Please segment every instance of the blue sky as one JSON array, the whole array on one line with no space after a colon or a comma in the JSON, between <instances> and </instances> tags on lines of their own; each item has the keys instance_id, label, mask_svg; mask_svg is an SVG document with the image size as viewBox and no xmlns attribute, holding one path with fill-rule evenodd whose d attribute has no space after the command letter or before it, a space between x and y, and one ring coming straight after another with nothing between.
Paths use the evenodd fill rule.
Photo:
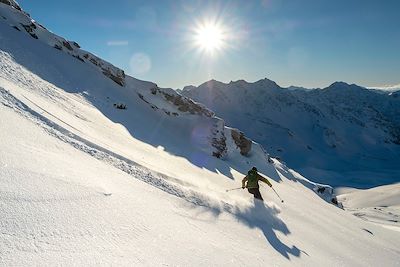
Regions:
<instances>
[{"instance_id":1,"label":"blue sky","mask_svg":"<svg viewBox=\"0 0 400 267\"><path fill-rule=\"evenodd\" d=\"M266 77L275 81L282 86L294 85L308 87L324 87L335 81L343 81L368 86L379 86L400 84L400 1L393 0L375 1L365 0L253 0L222 1L178 0L149 1L121 0L107 1L101 0L89 1L18 0L19 4L36 20L54 32L68 39L76 41L86 50L94 53L121 68L134 77L155 82L162 87L181 88L186 85L198 85L213 78L224 82L242 79L249 81L255 81ZM212 54L203 52L193 43L194 33L198 24L207 21L213 21L225 30L225 46Z\"/></svg>"}]
</instances>

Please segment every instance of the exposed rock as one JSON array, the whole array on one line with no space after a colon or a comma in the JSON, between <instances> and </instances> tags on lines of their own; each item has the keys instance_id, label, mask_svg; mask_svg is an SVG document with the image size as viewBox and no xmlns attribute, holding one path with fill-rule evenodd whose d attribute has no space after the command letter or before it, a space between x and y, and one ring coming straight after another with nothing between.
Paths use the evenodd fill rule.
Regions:
<instances>
[{"instance_id":1,"label":"exposed rock","mask_svg":"<svg viewBox=\"0 0 400 267\"><path fill-rule=\"evenodd\" d=\"M72 56L82 62L86 62L78 55L72 55Z\"/></svg>"},{"instance_id":2,"label":"exposed rock","mask_svg":"<svg viewBox=\"0 0 400 267\"><path fill-rule=\"evenodd\" d=\"M124 71L120 69L115 67L109 63L104 61L101 59L91 54L87 53L85 53L82 57L90 61L89 62L98 67L101 68L103 74L121 86L125 86L125 76L126 78Z\"/></svg>"},{"instance_id":3,"label":"exposed rock","mask_svg":"<svg viewBox=\"0 0 400 267\"><path fill-rule=\"evenodd\" d=\"M91 59L89 61L93 64L97 66L100 64L93 58L89 58Z\"/></svg>"},{"instance_id":4,"label":"exposed rock","mask_svg":"<svg viewBox=\"0 0 400 267\"><path fill-rule=\"evenodd\" d=\"M37 22L36 22L38 26L39 26L43 29L46 30L48 29L41 24Z\"/></svg>"},{"instance_id":5,"label":"exposed rock","mask_svg":"<svg viewBox=\"0 0 400 267\"><path fill-rule=\"evenodd\" d=\"M145 102L145 103L150 104L144 97L142 94L138 93L139 98Z\"/></svg>"},{"instance_id":6,"label":"exposed rock","mask_svg":"<svg viewBox=\"0 0 400 267\"><path fill-rule=\"evenodd\" d=\"M71 45L70 46L69 42L65 41L61 42L64 44L62 45L68 49L68 50L73 51L73 49Z\"/></svg>"},{"instance_id":7,"label":"exposed rock","mask_svg":"<svg viewBox=\"0 0 400 267\"><path fill-rule=\"evenodd\" d=\"M158 92L159 93L168 101L178 107L178 110L182 112L187 112L191 114L203 115L210 118L214 116L214 113L202 105L193 101L190 99L179 94L173 90L171 89L161 89L157 87L151 89L151 93L155 96Z\"/></svg>"},{"instance_id":8,"label":"exposed rock","mask_svg":"<svg viewBox=\"0 0 400 267\"><path fill-rule=\"evenodd\" d=\"M114 103L113 106L118 109L123 109L123 110L127 109L126 104L118 103Z\"/></svg>"},{"instance_id":9,"label":"exposed rock","mask_svg":"<svg viewBox=\"0 0 400 267\"><path fill-rule=\"evenodd\" d=\"M139 98L149 105L155 110L160 110L169 116L178 116L181 114L187 113L205 117L211 120L211 123L208 133L206 137L210 146L206 149L211 155L218 158L222 158L226 157L228 150L226 142L226 137L224 131L225 126L223 120L214 116L214 113L200 104L193 101L186 97L182 96L172 89L160 88L156 86L137 93ZM167 106L158 108L158 107L152 103L160 103L160 100L169 102L171 104L171 108ZM176 109L182 113L180 113L175 111Z\"/></svg>"},{"instance_id":10,"label":"exposed rock","mask_svg":"<svg viewBox=\"0 0 400 267\"><path fill-rule=\"evenodd\" d=\"M0 0L0 3L5 3L3 4L9 5L15 8L16 9L21 11L21 8L20 7L15 1L11 0Z\"/></svg>"},{"instance_id":11,"label":"exposed rock","mask_svg":"<svg viewBox=\"0 0 400 267\"><path fill-rule=\"evenodd\" d=\"M232 138L237 146L240 150L241 155L247 156L250 151L251 151L252 145L252 141L244 136L243 132L240 131L236 129L232 129L231 132Z\"/></svg>"},{"instance_id":12,"label":"exposed rock","mask_svg":"<svg viewBox=\"0 0 400 267\"><path fill-rule=\"evenodd\" d=\"M211 146L215 149L212 153L213 156L219 158L225 158L227 154L227 151L226 138L223 130L225 126L224 121L218 118L215 117L213 118L214 122L213 127L211 131Z\"/></svg>"},{"instance_id":13,"label":"exposed rock","mask_svg":"<svg viewBox=\"0 0 400 267\"><path fill-rule=\"evenodd\" d=\"M22 27L23 26L27 33L29 33L33 38L38 39L38 37L35 33L34 30L37 28L35 24L33 23L32 23L28 25L22 24L21 22Z\"/></svg>"},{"instance_id":14,"label":"exposed rock","mask_svg":"<svg viewBox=\"0 0 400 267\"><path fill-rule=\"evenodd\" d=\"M15 21L11 20L10 26L20 31L23 29L19 27L20 24L32 38L38 39L42 42L74 57L82 62L89 62L93 64L106 76L121 86L125 86L125 75L124 71L90 53L80 49L80 45L76 42L67 40L49 31L43 26L31 18L29 14L23 11L17 3L13 0L0 0L0 3L8 5L16 9L13 13L19 13L14 17ZM0 16L1 16L8 21L9 12L1 13Z\"/></svg>"},{"instance_id":15,"label":"exposed rock","mask_svg":"<svg viewBox=\"0 0 400 267\"><path fill-rule=\"evenodd\" d=\"M73 41L69 42L71 43L77 48L81 48L81 47L77 42Z\"/></svg>"},{"instance_id":16,"label":"exposed rock","mask_svg":"<svg viewBox=\"0 0 400 267\"><path fill-rule=\"evenodd\" d=\"M124 86L125 82L125 74L121 69L121 73L118 74L120 75L115 75L108 69L103 69L103 74L105 75L111 79L118 84L122 86Z\"/></svg>"}]
</instances>

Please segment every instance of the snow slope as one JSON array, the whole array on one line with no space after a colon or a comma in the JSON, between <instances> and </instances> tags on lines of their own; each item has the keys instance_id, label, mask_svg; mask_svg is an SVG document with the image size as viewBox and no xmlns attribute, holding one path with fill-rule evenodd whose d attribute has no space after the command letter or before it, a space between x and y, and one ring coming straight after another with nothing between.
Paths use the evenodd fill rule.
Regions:
<instances>
[{"instance_id":1,"label":"snow slope","mask_svg":"<svg viewBox=\"0 0 400 267\"><path fill-rule=\"evenodd\" d=\"M400 218L400 183L377 187L367 190L347 189L343 188L335 190L338 195L338 199L344 206L344 208L360 218L380 224L395 230L400 230L399 226Z\"/></svg>"},{"instance_id":2,"label":"snow slope","mask_svg":"<svg viewBox=\"0 0 400 267\"><path fill-rule=\"evenodd\" d=\"M223 121L215 117L204 108L173 94L170 90L157 88L154 84L127 77L124 86L120 86L96 68L12 28L5 21L0 21L0 215L0 263L6 266L47 265L136 265L255 266L377 266L396 266L400 264L398 243L400 233L362 220L324 201L312 189L321 187L275 160L270 164L262 147L254 143L248 156L242 155L231 134L233 129L220 125ZM281 203L269 188L261 187L266 203L254 202L244 190L225 192L228 188L237 187L248 168L256 164L263 175L268 177L285 202ZM219 158L211 156L216 148L210 142L210 132L215 139L225 137L226 156ZM114 108L117 103L126 103L127 109Z\"/></svg>"},{"instance_id":3,"label":"snow slope","mask_svg":"<svg viewBox=\"0 0 400 267\"><path fill-rule=\"evenodd\" d=\"M69 41L51 32L42 25L31 18L29 14L23 11L18 4L13 0L4 0L0 2L0 9L1 19L16 30L39 41L76 58L82 62L88 63L102 72L106 76L118 84L124 85L125 74L122 70L88 52L81 49L80 48L79 44L73 41Z\"/></svg>"},{"instance_id":4,"label":"snow slope","mask_svg":"<svg viewBox=\"0 0 400 267\"><path fill-rule=\"evenodd\" d=\"M202 103L214 111L230 125L241 129L251 138L265 147L271 155L280 158L304 175L314 180L334 186L346 186L364 188L400 182L400 98L395 97L397 93L372 90L338 81L327 88L309 90L292 88L286 89L267 79L253 83L241 80L227 84L212 80L197 87L191 86L183 89L182 94Z\"/></svg>"}]
</instances>

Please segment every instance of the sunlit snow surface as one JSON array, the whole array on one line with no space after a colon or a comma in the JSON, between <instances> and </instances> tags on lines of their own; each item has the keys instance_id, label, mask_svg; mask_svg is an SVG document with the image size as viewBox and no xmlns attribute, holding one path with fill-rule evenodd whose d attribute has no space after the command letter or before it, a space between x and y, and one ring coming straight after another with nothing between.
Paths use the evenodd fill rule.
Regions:
<instances>
[{"instance_id":1,"label":"sunlit snow surface","mask_svg":"<svg viewBox=\"0 0 400 267\"><path fill-rule=\"evenodd\" d=\"M399 232L365 221L322 200L312 189L314 184L276 160L272 165L265 160L263 151L257 150L247 159L234 151L223 161L211 156L202 147L202 139L193 138L193 133L201 123L207 125L208 120L200 116L181 114L176 118L154 110L137 96L137 92L145 92L154 85L127 77L127 87L120 87L93 67L19 32L1 20L0 28L0 264L7 266L55 265L196 266L395 266L400 265ZM251 165L257 165L263 175L267 176L285 202L281 203L270 189L264 186L260 189L265 199L265 203L253 202L249 194L242 190L225 193L226 189L240 186L240 181ZM113 102L127 102L128 110L114 109Z\"/></svg>"}]
</instances>

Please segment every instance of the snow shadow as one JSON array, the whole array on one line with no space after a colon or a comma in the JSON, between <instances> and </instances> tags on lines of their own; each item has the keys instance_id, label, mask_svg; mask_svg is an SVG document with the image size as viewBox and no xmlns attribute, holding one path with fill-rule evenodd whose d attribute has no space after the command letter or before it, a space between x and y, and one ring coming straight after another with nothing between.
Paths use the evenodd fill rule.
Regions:
<instances>
[{"instance_id":1,"label":"snow shadow","mask_svg":"<svg viewBox=\"0 0 400 267\"><path fill-rule=\"evenodd\" d=\"M282 242L277 236L276 232L279 232L285 235L285 236L291 234L286 224L276 216L279 214L279 210L277 208L268 206L262 202L254 199L254 206L246 210L242 211L238 211L234 215L242 222L251 228L257 228L261 230L267 242L278 252L283 256L288 259L290 259L290 255L297 257L300 257L301 250L294 245L290 247Z\"/></svg>"},{"instance_id":2,"label":"snow shadow","mask_svg":"<svg viewBox=\"0 0 400 267\"><path fill-rule=\"evenodd\" d=\"M254 203L250 207L243 209L236 206L233 206L226 203L221 207L214 205L210 202L203 200L194 206L190 205L186 208L199 209L200 211L198 215L189 218L197 220L201 220L199 214L211 212L209 213L217 219L224 211L235 217L238 221L250 228L256 228L262 231L266 242L266 246L270 246L273 248L284 257L289 260L291 256L296 257L300 257L302 252L303 254L308 255L306 252L293 245L291 247L282 242L277 236L277 232L279 232L286 236L291 234L291 233L286 224L277 216L280 212L276 207L270 207L263 202L253 199ZM188 202L194 203L187 199Z\"/></svg>"}]
</instances>

